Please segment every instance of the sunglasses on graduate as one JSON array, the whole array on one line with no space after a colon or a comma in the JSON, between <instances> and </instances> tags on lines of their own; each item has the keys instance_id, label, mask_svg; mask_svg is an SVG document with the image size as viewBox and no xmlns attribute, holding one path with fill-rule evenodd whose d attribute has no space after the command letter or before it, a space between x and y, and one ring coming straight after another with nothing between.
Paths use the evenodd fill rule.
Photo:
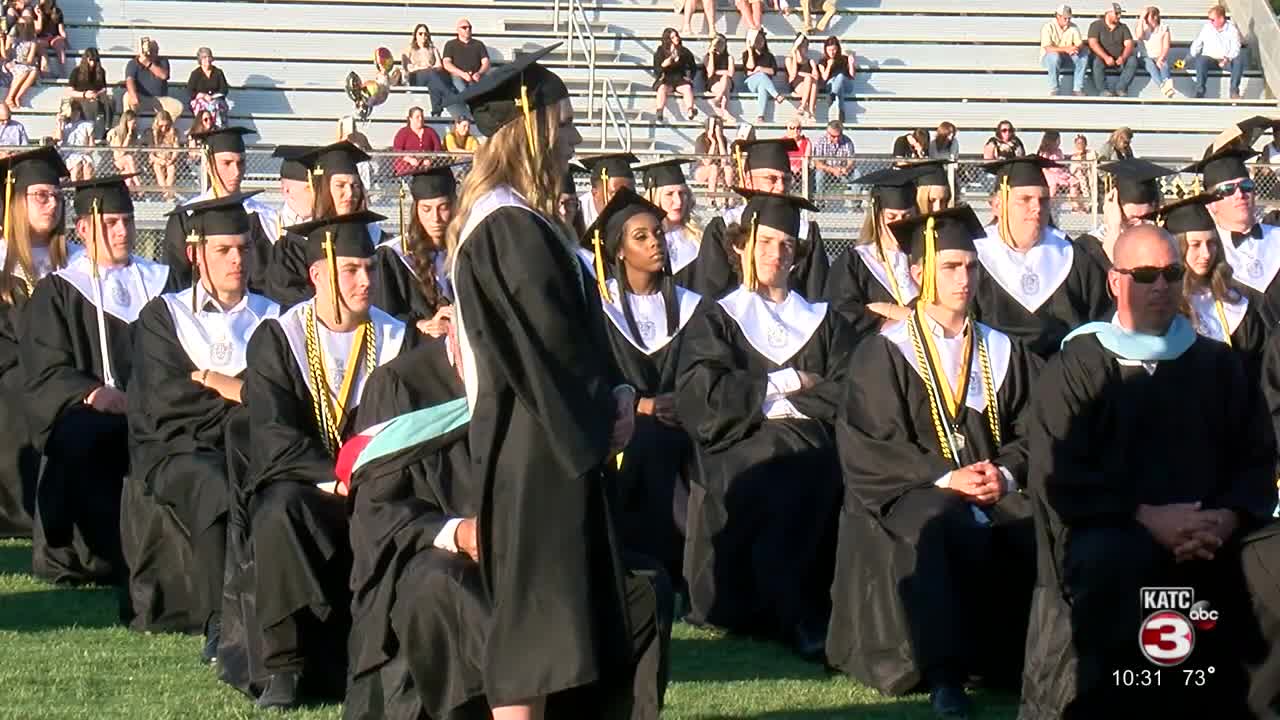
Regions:
<instances>
[{"instance_id":1,"label":"sunglasses on graduate","mask_svg":"<svg viewBox=\"0 0 1280 720\"><path fill-rule=\"evenodd\" d=\"M1251 179L1246 179L1242 180L1222 183L1214 188L1214 193L1222 197L1228 197L1234 194L1238 188L1242 193L1251 194L1255 192L1256 188L1256 183Z\"/></svg>"},{"instance_id":2,"label":"sunglasses on graduate","mask_svg":"<svg viewBox=\"0 0 1280 720\"><path fill-rule=\"evenodd\" d=\"M1175 264L1162 267L1143 266L1129 269L1113 268L1114 272L1130 276L1134 282L1141 284L1152 284L1161 276L1170 284L1178 282L1183 278L1185 271L1183 265Z\"/></svg>"}]
</instances>

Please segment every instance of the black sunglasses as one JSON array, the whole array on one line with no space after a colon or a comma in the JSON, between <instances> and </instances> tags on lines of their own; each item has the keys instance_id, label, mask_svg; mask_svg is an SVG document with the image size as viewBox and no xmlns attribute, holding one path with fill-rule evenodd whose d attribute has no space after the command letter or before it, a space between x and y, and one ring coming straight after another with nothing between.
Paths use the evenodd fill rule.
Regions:
<instances>
[{"instance_id":1,"label":"black sunglasses","mask_svg":"<svg viewBox=\"0 0 1280 720\"><path fill-rule=\"evenodd\" d=\"M1162 267L1143 266L1134 268L1113 268L1114 272L1130 276L1134 282L1141 284L1152 284L1161 276L1170 284L1180 281L1185 273L1185 268L1179 264L1175 264Z\"/></svg>"},{"instance_id":2,"label":"black sunglasses","mask_svg":"<svg viewBox=\"0 0 1280 720\"><path fill-rule=\"evenodd\" d=\"M1224 182L1218 185L1214 188L1213 192L1218 195L1225 198L1235 194L1238 188L1242 193L1251 194L1256 191L1256 183L1251 179L1244 179L1244 180Z\"/></svg>"}]
</instances>

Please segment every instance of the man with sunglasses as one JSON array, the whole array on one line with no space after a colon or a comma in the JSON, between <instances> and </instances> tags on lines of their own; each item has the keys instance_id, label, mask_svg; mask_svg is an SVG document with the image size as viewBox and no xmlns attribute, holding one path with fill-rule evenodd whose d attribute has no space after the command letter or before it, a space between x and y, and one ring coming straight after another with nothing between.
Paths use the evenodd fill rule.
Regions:
<instances>
[{"instance_id":1,"label":"man with sunglasses","mask_svg":"<svg viewBox=\"0 0 1280 720\"><path fill-rule=\"evenodd\" d=\"M478 82L483 75L489 72L491 64L486 45L473 37L471 21L464 18L457 22L457 37L448 41L445 45L442 54L442 63L456 90L461 93L469 86Z\"/></svg>"},{"instance_id":2,"label":"man with sunglasses","mask_svg":"<svg viewBox=\"0 0 1280 720\"><path fill-rule=\"evenodd\" d=\"M1183 269L1173 237L1157 226L1141 225L1124 229L1116 244L1107 283L1117 302L1111 321L1090 323L1071 333L1040 375L1029 423L1029 489L1037 510L1042 585L1034 599L1023 686L1023 715L1103 717L1138 699L1153 717L1162 710L1176 717L1245 717L1242 663L1247 658L1249 601L1239 569L1241 534L1267 521L1275 505L1275 441L1259 393L1249 385L1238 357L1226 344L1199 336L1179 310ZM1213 672L1212 686L1184 688L1181 681L1152 691L1130 688L1113 678L1113 670L1156 668L1143 657L1143 642L1161 646L1179 633L1195 643L1178 670ZM1177 627L1161 626L1144 611L1141 588L1189 587L1220 616L1216 628L1193 630L1183 614Z\"/></svg>"},{"instance_id":3,"label":"man with sunglasses","mask_svg":"<svg viewBox=\"0 0 1280 720\"><path fill-rule=\"evenodd\" d=\"M1107 271L1113 265L1111 257L1116 239L1125 227L1139 222L1138 218L1153 213L1160 206L1163 194L1158 179L1178 172L1145 160L1130 158L1100 165L1098 169L1104 173L1103 224L1090 233L1083 234L1075 238L1075 242Z\"/></svg>"}]
</instances>

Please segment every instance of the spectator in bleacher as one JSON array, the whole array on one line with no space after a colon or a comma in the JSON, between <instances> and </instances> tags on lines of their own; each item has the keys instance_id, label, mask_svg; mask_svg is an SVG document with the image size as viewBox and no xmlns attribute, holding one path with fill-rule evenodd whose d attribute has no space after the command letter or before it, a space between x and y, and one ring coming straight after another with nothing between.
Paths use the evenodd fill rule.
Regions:
<instances>
[{"instance_id":1,"label":"spectator in bleacher","mask_svg":"<svg viewBox=\"0 0 1280 720\"><path fill-rule=\"evenodd\" d=\"M788 80L793 91L799 98L799 110L801 118L812 119L816 108L817 89L820 82L820 74L814 60L809 57L809 38L803 33L798 33L786 62Z\"/></svg>"},{"instance_id":2,"label":"spectator in bleacher","mask_svg":"<svg viewBox=\"0 0 1280 720\"><path fill-rule=\"evenodd\" d=\"M12 78L5 104L16 110L22 106L22 98L34 85L39 77L38 44L36 40L33 17L30 10L25 10L15 28L13 52L10 68Z\"/></svg>"},{"instance_id":3,"label":"spectator in bleacher","mask_svg":"<svg viewBox=\"0 0 1280 720\"><path fill-rule=\"evenodd\" d=\"M929 144L928 158L933 159L944 159L954 161L958 160L960 152L956 126L947 120L938 125L933 139Z\"/></svg>"},{"instance_id":4,"label":"spectator in bleacher","mask_svg":"<svg viewBox=\"0 0 1280 720\"><path fill-rule=\"evenodd\" d=\"M193 163L199 164L202 154L203 142L201 138L202 134L214 129L212 114L206 110L196 114L188 133L186 145L191 150L188 154Z\"/></svg>"},{"instance_id":5,"label":"spectator in bleacher","mask_svg":"<svg viewBox=\"0 0 1280 720\"><path fill-rule=\"evenodd\" d=\"M146 145L150 148L148 156L158 186L165 199L171 201L175 199L174 187L176 183L176 176L179 142L173 118L161 109L156 114L147 135Z\"/></svg>"},{"instance_id":6,"label":"spectator in bleacher","mask_svg":"<svg viewBox=\"0 0 1280 720\"><path fill-rule=\"evenodd\" d=\"M422 108L415 106L409 109L406 125L399 129L393 139L393 150L416 153L431 152L442 152L444 148L437 133L430 127L425 125L425 116ZM393 162L395 175L406 175L411 173L425 162L429 165L430 161L422 158L407 155L398 157Z\"/></svg>"},{"instance_id":7,"label":"spectator in bleacher","mask_svg":"<svg viewBox=\"0 0 1280 720\"><path fill-rule=\"evenodd\" d=\"M1078 26L1072 22L1072 8L1064 4L1057 9L1054 19L1046 23L1041 29L1040 38L1042 61L1048 76L1050 96L1057 95L1059 90L1059 70L1065 64L1071 63L1073 69L1073 95L1084 95L1083 89L1084 77L1089 64L1089 53Z\"/></svg>"},{"instance_id":8,"label":"spectator in bleacher","mask_svg":"<svg viewBox=\"0 0 1280 720\"><path fill-rule=\"evenodd\" d=\"M122 175L128 175L137 173L137 164L134 150L141 145L141 136L137 123L137 116L134 111L126 110L122 114L118 124L108 133L107 141L112 150L113 163L117 172ZM125 180L126 185L135 190L141 183L136 175Z\"/></svg>"},{"instance_id":9,"label":"spectator in bleacher","mask_svg":"<svg viewBox=\"0 0 1280 720\"><path fill-rule=\"evenodd\" d=\"M1271 129L1273 136L1273 140L1263 147L1262 151L1262 161L1268 164L1280 164L1280 122L1277 122Z\"/></svg>"},{"instance_id":10,"label":"spectator in bleacher","mask_svg":"<svg viewBox=\"0 0 1280 720\"><path fill-rule=\"evenodd\" d=\"M1097 156L1088 146L1088 139L1082 134L1077 134L1074 139L1074 148L1069 166L1071 177L1071 182L1069 191L1075 211L1082 212L1086 209L1083 199L1093 198L1094 176L1093 168L1097 160Z\"/></svg>"},{"instance_id":11,"label":"spectator in bleacher","mask_svg":"<svg viewBox=\"0 0 1280 720\"><path fill-rule=\"evenodd\" d=\"M713 207L720 201L715 195L718 191L721 183L727 186L732 186L732 173L728 163L729 152L727 140L724 133L723 121L718 116L709 116L704 131L695 140L694 153L701 156L694 172L695 181L706 185L709 194L713 196L711 203Z\"/></svg>"},{"instance_id":12,"label":"spectator in bleacher","mask_svg":"<svg viewBox=\"0 0 1280 720\"><path fill-rule=\"evenodd\" d=\"M736 63L727 49L727 38L723 35L717 33L705 59L706 73L711 94L711 101L716 113L723 118L728 112L728 97L733 88L733 81L736 70Z\"/></svg>"},{"instance_id":13,"label":"spectator in bleacher","mask_svg":"<svg viewBox=\"0 0 1280 720\"><path fill-rule=\"evenodd\" d=\"M194 114L206 109L212 114L215 127L222 127L227 123L229 108L229 84L223 71L213 64L214 60L211 49L207 47L200 47L197 52L198 66L192 70L187 82L187 89L190 94L189 106Z\"/></svg>"},{"instance_id":14,"label":"spectator in bleacher","mask_svg":"<svg viewBox=\"0 0 1280 720\"><path fill-rule=\"evenodd\" d=\"M112 121L112 104L104 69L101 64L98 50L93 46L82 51L80 62L71 72L67 90L68 94L76 104L80 105L83 115L94 123L94 138L99 141L105 138L105 134Z\"/></svg>"},{"instance_id":15,"label":"spectator in bleacher","mask_svg":"<svg viewBox=\"0 0 1280 720\"><path fill-rule=\"evenodd\" d=\"M1168 26L1163 24L1159 8L1155 6L1148 6L1143 9L1143 14L1136 24L1134 35L1145 67L1154 84L1160 88L1166 97L1172 98L1176 95L1171 76L1171 64L1168 56L1171 42L1171 35Z\"/></svg>"},{"instance_id":16,"label":"spectator in bleacher","mask_svg":"<svg viewBox=\"0 0 1280 720\"><path fill-rule=\"evenodd\" d=\"M762 27L748 34L748 48L743 52L742 59L746 87L756 95L757 111L755 125L764 122L769 99L772 98L777 105L786 102L777 89L773 79L777 69L776 57L768 49L766 34Z\"/></svg>"},{"instance_id":17,"label":"spectator in bleacher","mask_svg":"<svg viewBox=\"0 0 1280 720\"><path fill-rule=\"evenodd\" d=\"M0 148L4 148L0 153L0 157L5 157L21 150L10 150L9 148L26 146L29 142L27 133L23 124L11 118L11 109L6 105L0 104Z\"/></svg>"},{"instance_id":18,"label":"spectator in bleacher","mask_svg":"<svg viewBox=\"0 0 1280 720\"><path fill-rule=\"evenodd\" d=\"M94 145L93 125L85 119L79 107L68 102L58 116L53 137L60 145L67 147L84 148ZM77 151L65 155L64 160L72 181L86 180L93 177L94 159L89 151Z\"/></svg>"},{"instance_id":19,"label":"spectator in bleacher","mask_svg":"<svg viewBox=\"0 0 1280 720\"><path fill-rule=\"evenodd\" d=\"M785 128L784 137L795 141L797 148L788 151L792 175L798 180L802 177L807 159L812 156L812 142L803 134L801 120L798 115L789 120Z\"/></svg>"},{"instance_id":20,"label":"spectator in bleacher","mask_svg":"<svg viewBox=\"0 0 1280 720\"><path fill-rule=\"evenodd\" d=\"M843 97L852 94L854 77L856 73L855 53L844 54L839 39L834 36L828 36L824 42L823 55L818 67L820 76L833 108L839 117L840 102Z\"/></svg>"},{"instance_id":21,"label":"spectator in bleacher","mask_svg":"<svg viewBox=\"0 0 1280 720\"><path fill-rule=\"evenodd\" d=\"M57 52L59 63L57 75L61 76L65 71L66 61L67 39L63 12L55 0L41 0L34 8L34 19L41 73L48 73L47 53L51 49Z\"/></svg>"},{"instance_id":22,"label":"spectator in bleacher","mask_svg":"<svg viewBox=\"0 0 1280 720\"><path fill-rule=\"evenodd\" d=\"M1102 18L1093 22L1088 30L1088 42L1092 57L1092 81L1097 95L1119 97L1126 96L1137 69L1136 47L1133 36L1128 27L1120 22L1122 7L1117 3L1112 3L1107 9ZM1108 89L1106 75L1108 67L1118 69L1120 73L1115 89Z\"/></svg>"},{"instance_id":23,"label":"spectator in bleacher","mask_svg":"<svg viewBox=\"0 0 1280 720\"><path fill-rule=\"evenodd\" d=\"M471 122L468 116L458 116L454 121L450 129L444 137L444 147L447 152L456 153L474 153L478 148L479 144L476 137L470 133Z\"/></svg>"},{"instance_id":24,"label":"spectator in bleacher","mask_svg":"<svg viewBox=\"0 0 1280 720\"><path fill-rule=\"evenodd\" d=\"M1133 130L1127 127L1120 127L1113 132L1098 154L1098 161L1110 161L1128 159L1135 157L1132 145L1132 141L1134 134Z\"/></svg>"},{"instance_id":25,"label":"spectator in bleacher","mask_svg":"<svg viewBox=\"0 0 1280 720\"><path fill-rule=\"evenodd\" d=\"M747 29L749 37L750 31L762 29L763 0L734 0L735 7L737 8L741 16L743 27Z\"/></svg>"},{"instance_id":26,"label":"spectator in bleacher","mask_svg":"<svg viewBox=\"0 0 1280 720\"><path fill-rule=\"evenodd\" d=\"M816 142L813 151L817 194L825 194L842 191L856 178L854 158L855 148L851 139L843 133L843 126L840 120L831 120L827 125L827 131Z\"/></svg>"},{"instance_id":27,"label":"spectator in bleacher","mask_svg":"<svg viewBox=\"0 0 1280 720\"><path fill-rule=\"evenodd\" d=\"M684 35L692 35L692 18L699 6L702 8L706 23L706 33L709 35L715 32L715 0L685 0L683 10L683 24L680 32Z\"/></svg>"},{"instance_id":28,"label":"spectator in bleacher","mask_svg":"<svg viewBox=\"0 0 1280 720\"><path fill-rule=\"evenodd\" d=\"M1059 131L1053 130L1044 131L1037 153L1041 157L1058 162L1064 161L1064 155L1061 149L1061 136ZM1049 190L1049 198L1055 197L1059 191L1070 186L1071 175L1068 168L1064 165L1054 166L1043 170Z\"/></svg>"},{"instance_id":29,"label":"spectator in bleacher","mask_svg":"<svg viewBox=\"0 0 1280 720\"><path fill-rule=\"evenodd\" d=\"M481 41L473 38L471 21L463 18L456 23L457 36L446 43L442 55L444 69L448 73L457 92L461 93L470 85L476 82L491 69L491 65L487 49Z\"/></svg>"},{"instance_id":30,"label":"spectator in bleacher","mask_svg":"<svg viewBox=\"0 0 1280 720\"><path fill-rule=\"evenodd\" d=\"M1221 5L1214 5L1208 12L1208 19L1191 45L1188 56L1192 63L1195 74L1195 98L1205 97L1207 77L1210 68L1214 63L1221 69L1230 69L1230 98L1235 99L1241 98L1240 86L1247 56L1242 51L1243 37L1234 23L1226 17L1226 9Z\"/></svg>"},{"instance_id":31,"label":"spectator in bleacher","mask_svg":"<svg viewBox=\"0 0 1280 720\"><path fill-rule=\"evenodd\" d=\"M918 128L909 133L899 137L895 140L892 151L892 157L910 159L928 159L930 140L928 129Z\"/></svg>"},{"instance_id":32,"label":"spectator in bleacher","mask_svg":"<svg viewBox=\"0 0 1280 720\"><path fill-rule=\"evenodd\" d=\"M1009 159L1026 155L1025 147L1017 135L1016 130L1011 122L1006 120L998 123L994 135L987 140L983 149L984 160Z\"/></svg>"},{"instance_id":33,"label":"spectator in bleacher","mask_svg":"<svg viewBox=\"0 0 1280 720\"><path fill-rule=\"evenodd\" d=\"M455 92L444 67L442 58L432 39L429 28L426 24L417 24L409 46L402 58L402 65L407 77L408 85L415 87L427 87L431 102L430 117L439 117Z\"/></svg>"},{"instance_id":34,"label":"spectator in bleacher","mask_svg":"<svg viewBox=\"0 0 1280 720\"><path fill-rule=\"evenodd\" d=\"M673 28L667 27L663 32L660 45L654 54L652 68L655 78L653 86L656 91L655 117L661 123L664 119L664 113L667 100L671 91L677 92L681 99L681 111L690 119L696 118L697 112L694 102L691 81L697 65L697 61L690 50L682 44L682 40L678 32Z\"/></svg>"},{"instance_id":35,"label":"spectator in bleacher","mask_svg":"<svg viewBox=\"0 0 1280 720\"><path fill-rule=\"evenodd\" d=\"M123 103L125 109L133 110L137 113L146 113L153 112L157 109L164 109L174 118L181 117L183 104L177 99L169 96L168 82L170 75L170 65L168 60L160 55L158 44L148 37L142 37L139 42L138 54L130 60L125 69L125 93Z\"/></svg>"}]
</instances>

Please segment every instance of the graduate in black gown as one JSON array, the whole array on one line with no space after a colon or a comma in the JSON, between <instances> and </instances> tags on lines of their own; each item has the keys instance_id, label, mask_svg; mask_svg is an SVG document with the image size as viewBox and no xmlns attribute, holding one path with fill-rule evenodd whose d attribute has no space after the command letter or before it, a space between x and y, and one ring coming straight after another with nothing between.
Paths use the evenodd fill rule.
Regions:
<instances>
[{"instance_id":1,"label":"graduate in black gown","mask_svg":"<svg viewBox=\"0 0 1280 720\"><path fill-rule=\"evenodd\" d=\"M400 236L385 241L376 249L380 256L392 255L409 270L409 277L418 282L405 289L419 295L412 304L427 316L416 318L415 325L420 332L435 337L443 337L448 331L452 315L452 287L447 274L445 243L445 234L457 200L457 184L453 168L456 164L419 169L408 178L408 193L413 200L406 219L402 217L402 231Z\"/></svg>"},{"instance_id":2,"label":"graduate in black gown","mask_svg":"<svg viewBox=\"0 0 1280 720\"><path fill-rule=\"evenodd\" d=\"M305 239L316 296L263 323L250 339L242 397L251 421L247 472L242 492L248 505L248 540L253 562L252 601L256 619L245 619L245 632L261 639L261 664L250 658L250 681L260 707L291 707L298 702L301 692L330 693L341 686L345 673L345 642L350 620L348 580L351 560L345 503L336 493L334 463L340 443L358 427L361 395L371 371L415 346L419 333L370 304L375 293L374 248L368 226L384 217L364 210L291 227L290 231Z\"/></svg>"},{"instance_id":3,"label":"graduate in black gown","mask_svg":"<svg viewBox=\"0 0 1280 720\"><path fill-rule=\"evenodd\" d=\"M279 186L283 201L276 211L278 226L272 239L272 247L277 240L285 235L285 228L310 221L315 201L310 168L299 160L315 150L314 146L290 145L282 145L275 148L272 156L281 159L279 175Z\"/></svg>"},{"instance_id":4,"label":"graduate in black gown","mask_svg":"<svg viewBox=\"0 0 1280 720\"><path fill-rule=\"evenodd\" d=\"M190 233L188 264L196 268L194 286L162 295L144 306L137 322L134 365L127 413L131 444L131 476L126 482L123 521L135 629L203 632L206 638L202 659L208 663L215 659L219 635L229 505L225 437L229 419L240 406L248 340L262 321L279 316L278 304L245 288L252 274L254 217L245 211L243 193L237 192L218 198L189 203L173 211L183 215Z\"/></svg>"},{"instance_id":5,"label":"graduate in black gown","mask_svg":"<svg viewBox=\"0 0 1280 720\"><path fill-rule=\"evenodd\" d=\"M490 139L476 154L459 198L458 221L449 227L456 328L471 420L468 436L475 482L484 490L477 523L480 577L493 606L481 675L495 717L540 718L561 693L592 698L590 717L628 716L632 697L633 662L622 565L616 547L602 469L628 444L634 424L635 390L613 383L610 354L592 329L602 323L591 277L576 259L577 242L557 218L557 188L579 138L564 82L536 63L553 45L493 71L463 95L481 131Z\"/></svg>"},{"instance_id":6,"label":"graduate in black gown","mask_svg":"<svg viewBox=\"0 0 1280 720\"><path fill-rule=\"evenodd\" d=\"M194 136L202 141L205 167L209 168L208 189L187 201L192 203L225 196L240 191L246 169L244 136L255 134L253 130L241 127L221 127ZM249 284L250 292L261 293L267 288L267 274L273 246L281 233L282 224L276 209L255 198L253 193L244 194L244 208L254 221L251 226L253 264ZM175 288L190 286L191 275L186 242L190 233L186 215L171 213L166 223L163 260L170 267Z\"/></svg>"},{"instance_id":7,"label":"graduate in black gown","mask_svg":"<svg viewBox=\"0 0 1280 720\"><path fill-rule=\"evenodd\" d=\"M1275 502L1276 443L1259 393L1248 383L1237 354L1222 343L1198 336L1177 307L1183 268L1172 238L1161 228L1143 225L1124 230L1117 242L1108 279L1118 307L1114 319L1077 328L1040 374L1030 419L1028 484L1036 512L1040 577L1034 600L1022 694L1022 717L1102 718L1138 703L1154 717L1247 717L1241 664L1255 659L1257 637L1252 637L1250 600L1240 573L1240 536L1270 518ZM1188 587L1220 615L1214 628L1185 629L1194 649L1177 668L1175 681L1144 689L1116 679L1115 672L1159 668L1145 659L1138 638L1159 631L1164 638L1180 631L1145 626L1143 588ZM1212 684L1184 686L1182 671L1207 671L1214 667Z\"/></svg>"},{"instance_id":8,"label":"graduate in black gown","mask_svg":"<svg viewBox=\"0 0 1280 720\"><path fill-rule=\"evenodd\" d=\"M127 573L121 547L120 508L123 480L129 469L126 394L134 357L134 324L146 303L166 290L169 268L132 255L135 232L132 198L122 176L106 176L73 184L76 231L87 247L62 268L38 282L28 304L26 326L20 341L20 361L25 379L25 399L34 446L45 454L45 464L37 485L32 572L54 582L124 581Z\"/></svg>"},{"instance_id":9,"label":"graduate in black gown","mask_svg":"<svg viewBox=\"0 0 1280 720\"><path fill-rule=\"evenodd\" d=\"M26 311L33 288L40 279L66 265L68 256L63 199L58 184L69 173L55 148L43 147L0 159L0 176L12 190L11 206L4 212L5 238L0 244L0 339L0 537L30 537L32 533L31 515L40 457L32 443L23 394L24 380L20 364L20 341L26 325Z\"/></svg>"},{"instance_id":10,"label":"graduate in black gown","mask_svg":"<svg viewBox=\"0 0 1280 720\"><path fill-rule=\"evenodd\" d=\"M1076 244L1104 270L1111 268L1111 251L1120 232L1140 219L1155 212L1161 204L1163 195L1158 179L1178 172L1139 158L1129 158L1098 165L1103 183L1103 224L1089 233L1081 234L1075 238Z\"/></svg>"},{"instance_id":11,"label":"graduate in black gown","mask_svg":"<svg viewBox=\"0 0 1280 720\"><path fill-rule=\"evenodd\" d=\"M677 159L660 161L634 168L642 174L645 198L663 211L662 221L666 242L668 261L675 284L687 288L697 274L697 262L703 236L702 229L694 219L695 197L689 188L682 168L686 161Z\"/></svg>"},{"instance_id":12,"label":"graduate in black gown","mask_svg":"<svg viewBox=\"0 0 1280 720\"><path fill-rule=\"evenodd\" d=\"M936 713L944 718L967 713L970 706L962 685L972 675L1017 686L1036 564L1030 504L1022 493L1027 460L1024 424L1041 359L1009 336L971 319L971 305L979 269L973 240L986 234L972 208L962 206L895 223L890 229L911 249L912 276L923 291L909 317L862 341L855 353L837 437L847 496L842 517L828 650L829 661L860 681L892 695L927 687Z\"/></svg>"},{"instance_id":13,"label":"graduate in black gown","mask_svg":"<svg viewBox=\"0 0 1280 720\"><path fill-rule=\"evenodd\" d=\"M594 223L600 212L618 190L624 188L636 190L636 177L632 166L639 162L637 157L630 153L607 153L580 158L577 163L589 175L589 190L578 196L584 229Z\"/></svg>"},{"instance_id":14,"label":"graduate in black gown","mask_svg":"<svg viewBox=\"0 0 1280 720\"><path fill-rule=\"evenodd\" d=\"M1025 343L1033 351L1045 358L1057 352L1060 341L1072 329L1088 321L1108 317L1111 309L1103 268L1051 224L1048 187L1042 170L1059 166L1037 155L986 163L983 168L997 176L997 190L992 202L996 221L988 227L987 235L975 242L983 272L979 276L974 308L976 319Z\"/></svg>"},{"instance_id":15,"label":"graduate in black gown","mask_svg":"<svg viewBox=\"0 0 1280 720\"><path fill-rule=\"evenodd\" d=\"M726 228L726 251L741 259L742 287L725 297L686 328L677 381L677 414L698 445L700 473L691 492L685 570L691 605L690 620L745 633L759 633L785 641L804 657L821 658L834 560L835 525L842 491L833 431L852 350L852 329L824 303L810 303L789 286L789 270L797 260L800 208L813 205L801 198L745 191L750 198L740 222Z\"/></svg>"},{"instance_id":16,"label":"graduate in black gown","mask_svg":"<svg viewBox=\"0 0 1280 720\"><path fill-rule=\"evenodd\" d=\"M740 205L726 210L719 216L709 221L704 229L696 272L687 281L688 288L710 299L718 299L735 290L739 282L733 269L737 261L725 255L724 235L727 227L740 222L745 207ZM733 144L733 152L741 188L776 194L786 193L790 167L789 153L798 149L794 139L782 138L756 141L738 141ZM801 212L799 240L804 247L797 254L798 262L791 272L790 287L811 303L824 298L830 262L818 223L810 215L805 207Z\"/></svg>"},{"instance_id":17,"label":"graduate in black gown","mask_svg":"<svg viewBox=\"0 0 1280 720\"><path fill-rule=\"evenodd\" d=\"M609 277L601 292L610 348L623 380L638 390L636 429L630 444L611 473L619 535L625 549L659 560L672 578L680 578L689 490L689 476L695 469L694 447L675 410L676 373L687 335L684 330L698 311L703 298L674 282L661 228L662 210L632 191L619 190L587 233L601 232Z\"/></svg>"}]
</instances>

